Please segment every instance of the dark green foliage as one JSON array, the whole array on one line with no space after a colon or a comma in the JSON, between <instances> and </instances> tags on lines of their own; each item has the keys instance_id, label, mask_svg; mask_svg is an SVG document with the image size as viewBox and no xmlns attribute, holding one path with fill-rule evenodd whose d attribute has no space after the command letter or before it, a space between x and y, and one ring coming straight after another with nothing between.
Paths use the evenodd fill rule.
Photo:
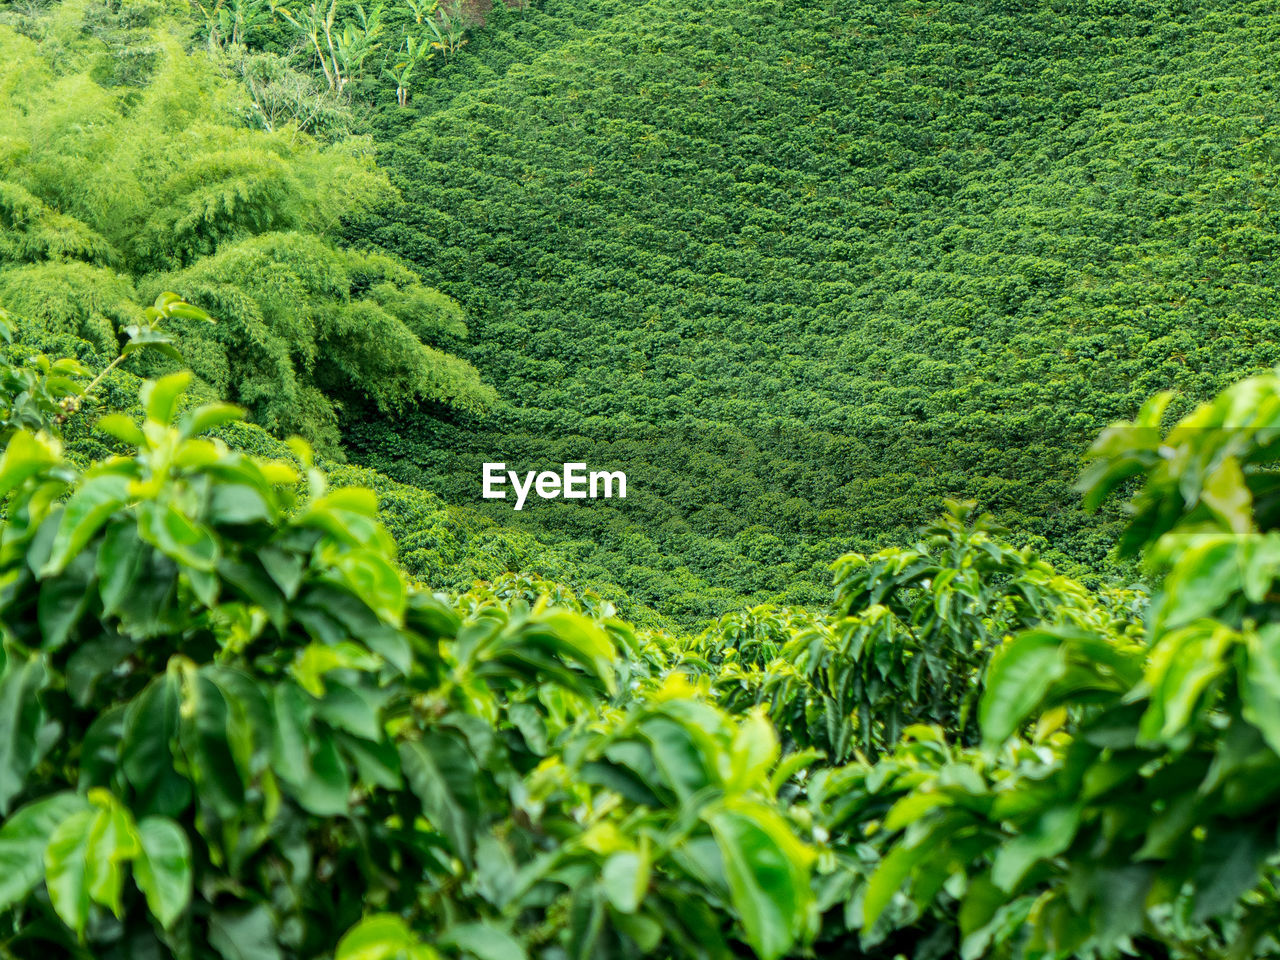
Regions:
<instances>
[{"instance_id":1,"label":"dark green foliage","mask_svg":"<svg viewBox=\"0 0 1280 960\"><path fill-rule=\"evenodd\" d=\"M1272 355L1274 153L1266 129L1269 82L1249 70L1280 38L1262 7L1192 8L1167 3L722 5L705 9L584 3L494 16L494 46L453 49L431 98L401 97L420 118L388 151L411 204L360 219L386 187L360 140L319 145L287 124L257 135L208 109L236 96L168 33L159 3L69 3L0 18L1 106L18 132L0 139L0 295L26 312L0 368L0 956L124 960L714 960L830 956L1043 960L1129 956L1250 960L1280 951L1280 481L1280 370L1238 383L1184 416L1191 400ZM217 396L242 399L261 423L339 446L338 425L369 460L473 503L480 457L522 468L584 458L631 473L633 500L531 511L522 531L362 467L312 462L307 444L274 438ZM1096 565L1115 520L1084 521L1075 495L1091 510L1126 498L1119 548L1153 575L1151 592L1085 586L1042 560L1042 546ZM475 305L483 333L471 355L506 391L491 428L473 418L495 399L461 360L462 307L422 278ZM700 619L746 597L784 601L724 615L697 636L634 627L616 611ZM1136 416L1102 431L1078 491L1067 491L1074 448L1118 410ZM947 505L910 547L841 552L874 544ZM332 240L348 219L349 235L386 240L419 266ZM192 398L186 372L137 381L175 362L173 332L202 378ZM1022 532L1010 535L951 494L978 496Z\"/></svg>"},{"instance_id":2,"label":"dark green foliage","mask_svg":"<svg viewBox=\"0 0 1280 960\"><path fill-rule=\"evenodd\" d=\"M813 797L849 855L868 817L883 817L883 829L845 882L860 889L861 906L845 911L846 924L874 944L896 925L935 931L965 957L1066 957L1091 955L1270 956L1276 950L1277 797L1280 793L1280 677L1275 582L1280 566L1276 517L1271 508L1280 379L1275 373L1238 383L1167 430L1160 425L1169 397L1154 397L1135 419L1106 430L1090 451L1094 463L1081 485L1090 500L1102 499L1123 475L1141 479L1125 541L1165 576L1147 611L1145 643L1096 623L1030 629L1010 639L990 661L980 708L983 750L954 750L937 728L922 728L876 767L859 764L825 775Z\"/></svg>"},{"instance_id":3,"label":"dark green foliage","mask_svg":"<svg viewBox=\"0 0 1280 960\"><path fill-rule=\"evenodd\" d=\"M1087 520L1070 488L1079 457L1096 431L1161 388L1202 399L1234 377L1276 362L1276 149L1268 119L1280 36L1268 4L989 4L888 2L794 5L729 1L698 5L549 3L478 36L442 74L441 90L415 126L379 120L384 162L405 200L350 230L404 255L469 308L473 341L465 351L508 404L489 424L380 423L356 408L347 429L361 461L484 510L606 564L632 594L692 622L748 600L816 603L824 593L828 557L904 539L939 511L943 498L971 499L1074 574L1098 572L1118 527L1114 508ZM627 470L637 493L622 504L525 509L479 502L480 462L497 458L520 470L577 459Z\"/></svg>"},{"instance_id":4,"label":"dark green foliage","mask_svg":"<svg viewBox=\"0 0 1280 960\"><path fill-rule=\"evenodd\" d=\"M699 638L717 670L715 683L719 701L736 709L765 704L786 745L798 751L815 749L832 762L875 756L899 743L904 730L921 723L939 723L961 744L978 742L977 706L988 660L1011 634L1036 626L1077 626L1123 634L1143 598L1129 591L1089 592L1026 549L1013 550L988 517L972 517L972 506L950 502L942 519L923 530L923 538L910 549L890 548L869 557L851 553L835 562L835 601L830 615L764 608L726 616Z\"/></svg>"},{"instance_id":5,"label":"dark green foliage","mask_svg":"<svg viewBox=\"0 0 1280 960\"><path fill-rule=\"evenodd\" d=\"M295 958L436 957L730 957L740 944L771 960L804 948L888 955L1041 958L1160 951L1172 957L1255 957L1273 952L1280 732L1272 587L1280 569L1271 506L1280 373L1243 382L1163 432L1164 395L1100 437L1084 488L1093 500L1122 476L1139 478L1130 541L1168 575L1146 611L1138 594L1094 597L956 506L912 549L840 558L832 616L759 610L728 618L696 640L635 631L603 600L529 577L507 577L452 598L424 593L397 571L372 490L328 487L296 443L287 461L252 457L200 435L238 420L236 407L182 405L183 373L142 386L143 423L116 412L98 423L125 453L79 471L63 458L56 434L82 369L39 361L11 366L4 385L35 400L12 426L0 465L6 512L0 568L0 703L10 721L0 736L0 942L17 956L51 948L76 957L166 956ZM160 297L134 341L158 322L195 313L174 297ZM883 756L838 766L850 740L842 725ZM982 742L971 736L966 711L977 698Z\"/></svg>"}]
</instances>

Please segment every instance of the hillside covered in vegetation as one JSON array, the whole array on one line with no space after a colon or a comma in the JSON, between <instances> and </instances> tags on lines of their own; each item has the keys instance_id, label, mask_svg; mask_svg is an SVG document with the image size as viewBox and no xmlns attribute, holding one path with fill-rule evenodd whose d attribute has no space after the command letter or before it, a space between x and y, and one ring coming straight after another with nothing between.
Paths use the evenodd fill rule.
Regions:
<instances>
[{"instance_id":1,"label":"hillside covered in vegetation","mask_svg":"<svg viewBox=\"0 0 1280 960\"><path fill-rule=\"evenodd\" d=\"M485 64L486 32L465 50L419 118L380 114L373 129L403 201L348 231L403 255L468 307L472 335L463 350L503 398L488 421L454 416L442 431L432 411L389 422L357 410L345 433L359 459L458 502L477 503L480 463L498 458L526 470L569 459L627 468L637 494L625 503L578 510L490 505L494 515L598 555L630 591L686 617L716 612L725 601L703 584L743 597L821 601L832 555L898 540L936 513L943 496L971 498L1078 570L1100 570L1115 525L1085 520L1072 487L1079 456L1097 430L1162 388L1201 400L1237 376L1276 363L1277 169L1273 73L1280 37L1267 4L844 2L794 5L723 0L697 6L656 0L634 4L548 3L541 28L516 58ZM596 18L593 33L570 23L587 11Z\"/></svg>"}]
</instances>

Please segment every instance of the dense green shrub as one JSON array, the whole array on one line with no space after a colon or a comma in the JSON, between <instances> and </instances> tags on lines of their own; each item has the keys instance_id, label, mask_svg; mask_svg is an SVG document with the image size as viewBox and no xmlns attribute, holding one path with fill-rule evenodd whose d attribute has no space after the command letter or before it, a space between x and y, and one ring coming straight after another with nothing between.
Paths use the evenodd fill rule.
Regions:
<instances>
[{"instance_id":1,"label":"dense green shrub","mask_svg":"<svg viewBox=\"0 0 1280 960\"><path fill-rule=\"evenodd\" d=\"M411 588L398 570L371 491L352 487L328 491L320 471L247 456L201 434L240 415L225 403L177 409L189 376L177 374L143 385L144 422L117 413L99 423L129 451L80 473L64 460L55 434L18 428L0 456L0 491L6 506L0 574L0 706L7 721L0 736L0 946L11 955L49 951L94 958L148 955L255 958L386 956L417 943L404 923L433 934L419 954L480 957L636 955L663 947L691 957L728 957L733 940L747 941L762 958L780 957L807 933L810 921L809 855L775 801L776 736L760 713L736 720L675 678L661 683L662 650L638 641L627 624L529 602L505 587L450 600Z\"/></svg>"},{"instance_id":2,"label":"dense green shrub","mask_svg":"<svg viewBox=\"0 0 1280 960\"><path fill-rule=\"evenodd\" d=\"M243 87L222 77L212 57L181 48L182 20L153 11L138 21L136 5L84 0L59 4L40 21L47 33L36 43L0 22L0 124L0 302L23 318L27 339L62 333L78 336L113 354L122 326L161 290L175 289L219 321L175 331L207 395L239 401L269 431L301 434L331 455L340 455L336 409L356 397L390 417L412 402L482 414L495 399L471 366L448 353L467 332L457 303L420 283L417 274L385 255L341 249L330 240L340 222L391 191L366 139L346 137L322 144L285 122L268 131L247 126ZM137 82L107 82L88 63L101 40L109 60L136 46L140 31L153 45L153 67Z\"/></svg>"},{"instance_id":3,"label":"dense green shrub","mask_svg":"<svg viewBox=\"0 0 1280 960\"><path fill-rule=\"evenodd\" d=\"M988 667L979 713L982 748L956 749L940 727L917 727L891 755L874 766L862 763L824 773L809 799L844 860L845 925L872 945L900 926L967 957L1056 957L1138 955L1249 957L1275 954L1278 799L1280 795L1280 633L1276 629L1276 442L1280 411L1280 373L1238 383L1165 431L1161 425L1170 397L1148 401L1135 421L1110 428L1097 440L1082 487L1096 504L1127 477L1140 480L1123 543L1165 575L1145 615L1145 633L1120 633L1103 622L1041 625L1003 643Z\"/></svg>"},{"instance_id":4,"label":"dense green shrub","mask_svg":"<svg viewBox=\"0 0 1280 960\"><path fill-rule=\"evenodd\" d=\"M1242 62L1275 41L1266 18L1148 3L789 9L766 3L698 11L577 4L562 47L468 100L466 80L554 41L559 7L516 21L486 55L469 43L391 154L399 172L427 163L413 218L364 224L481 308L476 360L511 390L492 433L466 419L495 399L453 351L464 330L460 306L387 254L335 245L335 227L386 188L362 145L193 117L235 92L179 47L161 4L112 2L3 15L0 105L15 122L0 141L0 299L30 314L0 333L0 956L212 960L627 960L838 955L989 958L1264 957L1280 951L1280 725L1280 371L1242 381L1199 407L1146 389L1173 382L1194 396L1269 356L1264 315L1274 258L1265 212L1275 158L1253 110L1260 90ZM497 437L509 458L578 459L584 444L654 484L628 508L532 513L554 546L364 468L313 460L306 442L274 438L217 395L238 397L275 431L300 430L336 450L339 406L352 444L380 463L394 450L418 460L399 475L445 481ZM1061 506L1072 447L1103 416L1138 411L1100 435L1080 487L1086 509L1124 498L1121 554L1147 565L1151 591L1083 585L1042 558L1046 534L1095 559L1108 535ZM936 500L947 508L911 545L834 555L892 534ZM725 614L696 636L673 630L645 602L692 621L747 597L782 600ZM405 406L413 396L464 411L437 437ZM979 487L1020 533L943 496ZM1158 54L1177 69L1130 89L1136 53ZM533 131L531 157L512 155L498 117ZM1113 69L1094 80L1067 68L1101 51ZM170 373L173 335L200 376ZM168 292L171 285L214 311L218 323ZM637 69L599 73L615 53Z\"/></svg>"}]
</instances>

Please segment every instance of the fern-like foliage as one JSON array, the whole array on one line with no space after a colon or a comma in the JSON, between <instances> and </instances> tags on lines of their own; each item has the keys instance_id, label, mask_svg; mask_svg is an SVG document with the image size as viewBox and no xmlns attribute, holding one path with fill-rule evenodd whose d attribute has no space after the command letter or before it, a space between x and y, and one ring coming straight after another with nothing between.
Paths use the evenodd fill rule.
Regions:
<instances>
[{"instance_id":1,"label":"fern-like foliage","mask_svg":"<svg viewBox=\"0 0 1280 960\"><path fill-rule=\"evenodd\" d=\"M310 233L267 233L232 244L183 270L149 279L143 288L148 297L161 289L177 288L220 320L214 325L192 323L180 333L186 346L186 361L214 392L246 405L261 424L276 432L298 432L332 445L337 442L335 405L356 394L370 399L385 413L395 413L416 397L482 414L496 399L471 365L423 343L419 336L431 332L465 333L457 303L423 287L412 273L387 256L343 250Z\"/></svg>"},{"instance_id":2,"label":"fern-like foliage","mask_svg":"<svg viewBox=\"0 0 1280 960\"><path fill-rule=\"evenodd\" d=\"M366 138L347 137L325 145L288 123L259 130L242 87L223 76L205 52L185 50L180 23L161 15L138 18L129 5L67 0L19 30L0 21L0 305L23 317L27 339L70 334L112 354L124 327L159 290L173 290L218 320L177 330L183 354L202 382L196 389L244 403L258 423L277 433L300 433L328 454L339 450L337 409L356 396L389 414L419 401L482 414L496 398L471 365L444 351L467 332L460 306L386 255L340 249L326 239L344 219L394 196ZM125 52L143 45L147 61L122 80Z\"/></svg>"}]
</instances>

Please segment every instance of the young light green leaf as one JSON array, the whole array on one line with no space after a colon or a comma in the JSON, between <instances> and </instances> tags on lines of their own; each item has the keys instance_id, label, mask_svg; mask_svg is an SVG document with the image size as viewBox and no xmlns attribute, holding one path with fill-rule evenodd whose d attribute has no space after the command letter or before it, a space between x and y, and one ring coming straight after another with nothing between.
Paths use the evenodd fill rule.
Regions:
<instances>
[{"instance_id":1,"label":"young light green leaf","mask_svg":"<svg viewBox=\"0 0 1280 960\"><path fill-rule=\"evenodd\" d=\"M636 912L648 888L650 880L650 864L648 846L646 842L636 851L620 851L613 854L607 859L602 870L601 879L607 896L615 908L625 914L632 914Z\"/></svg>"},{"instance_id":2,"label":"young light green leaf","mask_svg":"<svg viewBox=\"0 0 1280 960\"><path fill-rule=\"evenodd\" d=\"M43 876L46 849L55 830L74 814L87 810L87 803L81 795L64 791L23 806L0 827L0 911L4 911L30 893Z\"/></svg>"},{"instance_id":3,"label":"young light green leaf","mask_svg":"<svg viewBox=\"0 0 1280 960\"><path fill-rule=\"evenodd\" d=\"M82 935L88 919L91 902L88 883L86 859L90 831L100 812L92 809L83 809L68 816L54 831L44 852L45 878L50 900L56 913L78 936Z\"/></svg>"},{"instance_id":4,"label":"young light green leaf","mask_svg":"<svg viewBox=\"0 0 1280 960\"><path fill-rule=\"evenodd\" d=\"M812 854L792 833L780 816L770 808L752 802L736 802L713 811L707 817L720 851L734 906L745 931L747 941L763 960L776 960L792 948L806 928L811 892L807 870Z\"/></svg>"},{"instance_id":5,"label":"young light green leaf","mask_svg":"<svg viewBox=\"0 0 1280 960\"><path fill-rule=\"evenodd\" d=\"M425 945L415 936L401 917L389 914L380 914L367 917L348 931L338 943L334 960L434 960L436 952Z\"/></svg>"}]
</instances>

